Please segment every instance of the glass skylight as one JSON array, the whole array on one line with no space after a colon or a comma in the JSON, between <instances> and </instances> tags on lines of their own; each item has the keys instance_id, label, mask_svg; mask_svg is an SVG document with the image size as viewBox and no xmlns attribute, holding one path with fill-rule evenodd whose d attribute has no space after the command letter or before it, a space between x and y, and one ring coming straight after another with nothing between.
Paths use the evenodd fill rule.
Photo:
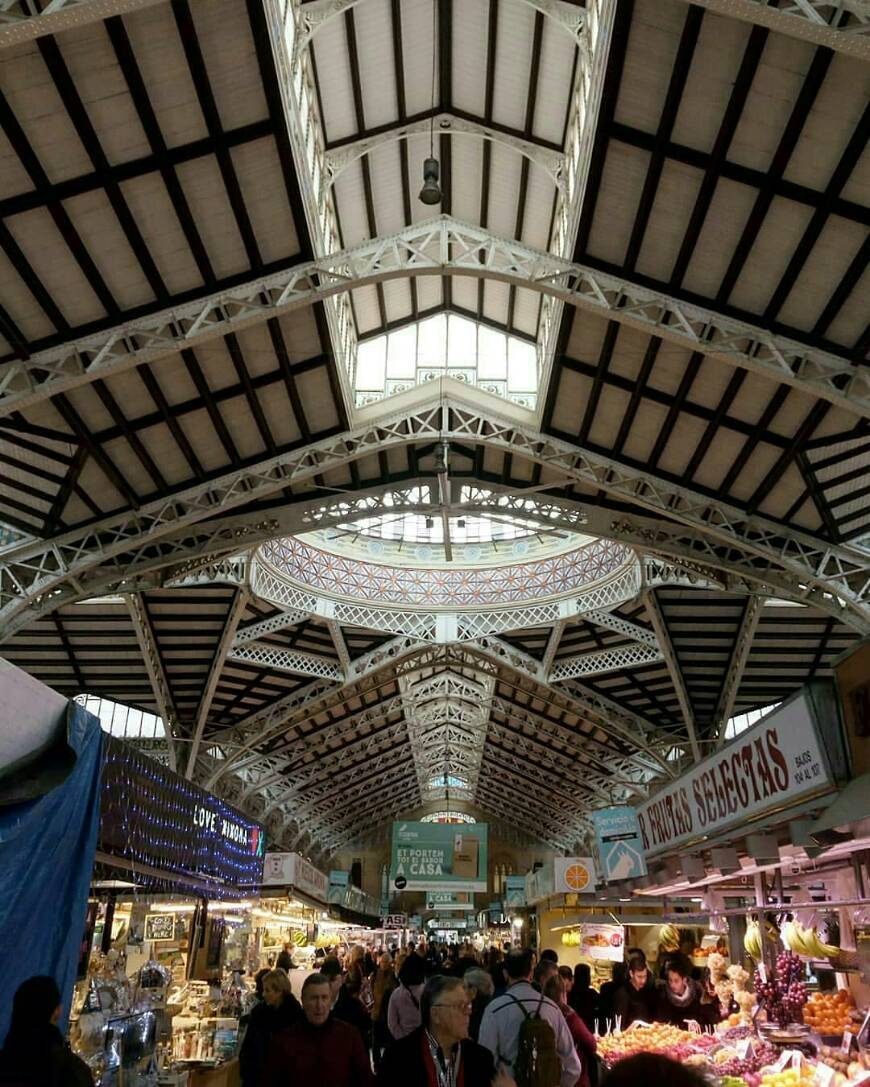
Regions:
<instances>
[{"instance_id":1,"label":"glass skylight","mask_svg":"<svg viewBox=\"0 0 870 1087\"><path fill-rule=\"evenodd\" d=\"M540 518L528 519L516 516L515 509L524 505L511 497L492 495L493 509L480 514L459 514L448 517L450 538L453 545L498 544L533 538L575 539L578 546L589 538L564 528L548 527ZM325 530L325 540L350 540L360 536L383 541L438 545L444 541L444 526L440 508L433 505L431 512L382 512ZM410 500L421 505L431 505L430 491L425 488L417 488L410 494ZM466 503L476 500L466 486L460 491L460 501ZM533 499L524 506L531 513L537 508ZM389 506L391 498L387 494L383 503Z\"/></svg>"},{"instance_id":2,"label":"glass skylight","mask_svg":"<svg viewBox=\"0 0 870 1087\"><path fill-rule=\"evenodd\" d=\"M430 823L457 823L472 824L476 823L476 819L472 816L462 812L454 811L438 811L422 816L420 821Z\"/></svg>"},{"instance_id":3,"label":"glass skylight","mask_svg":"<svg viewBox=\"0 0 870 1087\"><path fill-rule=\"evenodd\" d=\"M93 694L84 693L76 696L75 701L88 711L99 718L103 730L115 736L131 739L159 739L165 737L165 728L162 719L155 715Z\"/></svg>"},{"instance_id":4,"label":"glass skylight","mask_svg":"<svg viewBox=\"0 0 870 1087\"><path fill-rule=\"evenodd\" d=\"M439 314L396 330L358 343L354 382L356 405L362 406L425 383L446 376L478 387L528 408L535 408L538 384L536 349L535 344L479 324L471 319L454 314Z\"/></svg>"}]
</instances>

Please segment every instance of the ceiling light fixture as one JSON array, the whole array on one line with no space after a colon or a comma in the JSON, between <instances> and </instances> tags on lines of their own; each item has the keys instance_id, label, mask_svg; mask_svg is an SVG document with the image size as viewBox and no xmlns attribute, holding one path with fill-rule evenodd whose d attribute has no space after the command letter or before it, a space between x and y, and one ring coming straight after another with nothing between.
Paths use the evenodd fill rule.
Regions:
<instances>
[{"instance_id":1,"label":"ceiling light fixture","mask_svg":"<svg viewBox=\"0 0 870 1087\"><path fill-rule=\"evenodd\" d=\"M433 8L433 40L431 93L430 108L430 155L424 160L423 169L424 184L419 194L419 200L426 205L436 205L441 203L443 198L439 183L440 173L439 161L434 156L434 119L435 73L437 36L437 0L432 0Z\"/></svg>"}]
</instances>

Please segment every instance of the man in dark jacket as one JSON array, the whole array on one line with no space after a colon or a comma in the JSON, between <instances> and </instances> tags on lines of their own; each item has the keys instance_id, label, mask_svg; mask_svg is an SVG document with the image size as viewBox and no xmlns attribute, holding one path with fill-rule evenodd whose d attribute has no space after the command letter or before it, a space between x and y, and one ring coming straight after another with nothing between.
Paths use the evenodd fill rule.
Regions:
<instances>
[{"instance_id":1,"label":"man in dark jacket","mask_svg":"<svg viewBox=\"0 0 870 1087\"><path fill-rule=\"evenodd\" d=\"M302 990L303 1019L276 1035L271 1048L264 1080L265 1087L375 1087L367 1052L356 1029L332 1015L332 993L329 979L320 974L310 974L305 980Z\"/></svg>"},{"instance_id":2,"label":"man in dark jacket","mask_svg":"<svg viewBox=\"0 0 870 1087\"><path fill-rule=\"evenodd\" d=\"M462 1083L464 1087L516 1087L511 1077L497 1072L491 1052L468 1037L468 1025L472 1009L468 994L460 978L437 975L427 981L420 1000L422 1025L386 1049L378 1077L378 1087L425 1087L444 1082L455 1084Z\"/></svg>"},{"instance_id":3,"label":"man in dark jacket","mask_svg":"<svg viewBox=\"0 0 870 1087\"><path fill-rule=\"evenodd\" d=\"M638 1019L649 1023L653 1022L657 1011L658 993L644 958L634 954L628 961L628 978L614 993L613 1003L615 1016L621 1016L621 1029L625 1029Z\"/></svg>"},{"instance_id":4,"label":"man in dark jacket","mask_svg":"<svg viewBox=\"0 0 870 1087\"><path fill-rule=\"evenodd\" d=\"M14 995L11 1023L3 1048L0 1052L0 1083L6 1087L93 1087L93 1078L87 1065L69 1050L60 1031L56 1025L61 1013L61 1001L59 989L53 978L46 976L34 976L22 983Z\"/></svg>"}]
</instances>

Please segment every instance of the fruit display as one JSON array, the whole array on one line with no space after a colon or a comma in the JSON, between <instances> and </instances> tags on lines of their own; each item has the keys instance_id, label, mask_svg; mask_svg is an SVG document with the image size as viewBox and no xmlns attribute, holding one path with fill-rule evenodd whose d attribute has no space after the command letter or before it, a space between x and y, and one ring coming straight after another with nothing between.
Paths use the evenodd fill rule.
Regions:
<instances>
[{"instance_id":1,"label":"fruit display","mask_svg":"<svg viewBox=\"0 0 870 1087\"><path fill-rule=\"evenodd\" d=\"M816 928L805 928L796 920L783 924L781 932L781 938L784 945L795 954L805 956L813 959L834 958L839 955L841 950L838 946L822 943Z\"/></svg>"},{"instance_id":2,"label":"fruit display","mask_svg":"<svg viewBox=\"0 0 870 1087\"><path fill-rule=\"evenodd\" d=\"M756 971L755 980L755 991L759 1003L764 1005L767 1013L768 1022L774 1022L784 1027L791 1023L802 1023L804 1006L807 1000L806 986L801 979L804 975L804 968L800 959L793 952L785 951L778 956L774 976L765 981L760 972Z\"/></svg>"},{"instance_id":3,"label":"fruit display","mask_svg":"<svg viewBox=\"0 0 870 1087\"><path fill-rule=\"evenodd\" d=\"M817 1060L831 1069L847 1078L850 1065L850 1056L839 1046L832 1046L824 1045L819 1048L817 1056Z\"/></svg>"},{"instance_id":4,"label":"fruit display","mask_svg":"<svg viewBox=\"0 0 870 1087\"><path fill-rule=\"evenodd\" d=\"M634 1026L621 1033L606 1035L598 1041L598 1055L609 1065L621 1059L643 1052L662 1053L680 1061L689 1055L691 1044L698 1036L669 1024L653 1024L649 1026Z\"/></svg>"},{"instance_id":5,"label":"fruit display","mask_svg":"<svg viewBox=\"0 0 870 1087\"><path fill-rule=\"evenodd\" d=\"M815 1071L809 1063L802 1061L800 1069L790 1068L775 1072L769 1072L762 1075L759 1087L813 1087L815 1079Z\"/></svg>"},{"instance_id":6,"label":"fruit display","mask_svg":"<svg viewBox=\"0 0 870 1087\"><path fill-rule=\"evenodd\" d=\"M853 1019L854 1003L850 994L845 990L840 990L836 993L814 993L804 1008L804 1021L808 1024L819 1034L825 1036L841 1035L845 1029L856 1026L856 1017Z\"/></svg>"},{"instance_id":7,"label":"fruit display","mask_svg":"<svg viewBox=\"0 0 870 1087\"><path fill-rule=\"evenodd\" d=\"M749 1049L745 1057L740 1057L735 1050L730 1047L725 1047L713 1056L713 1064L716 1072L720 1075L741 1076L749 1082L748 1078L758 1073L764 1068L776 1061L779 1051L774 1047L766 1043L759 1042Z\"/></svg>"}]
</instances>

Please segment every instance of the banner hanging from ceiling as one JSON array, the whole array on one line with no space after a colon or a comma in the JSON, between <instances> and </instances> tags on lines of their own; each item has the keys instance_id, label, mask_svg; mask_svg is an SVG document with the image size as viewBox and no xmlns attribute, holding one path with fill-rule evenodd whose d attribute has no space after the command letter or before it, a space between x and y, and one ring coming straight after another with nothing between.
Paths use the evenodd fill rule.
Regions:
<instances>
[{"instance_id":1,"label":"banner hanging from ceiling","mask_svg":"<svg viewBox=\"0 0 870 1087\"><path fill-rule=\"evenodd\" d=\"M420 890L483 891L487 889L488 841L488 825L479 823L469 825L411 822L402 821L393 823L390 880L395 889L414 891Z\"/></svg>"}]
</instances>

